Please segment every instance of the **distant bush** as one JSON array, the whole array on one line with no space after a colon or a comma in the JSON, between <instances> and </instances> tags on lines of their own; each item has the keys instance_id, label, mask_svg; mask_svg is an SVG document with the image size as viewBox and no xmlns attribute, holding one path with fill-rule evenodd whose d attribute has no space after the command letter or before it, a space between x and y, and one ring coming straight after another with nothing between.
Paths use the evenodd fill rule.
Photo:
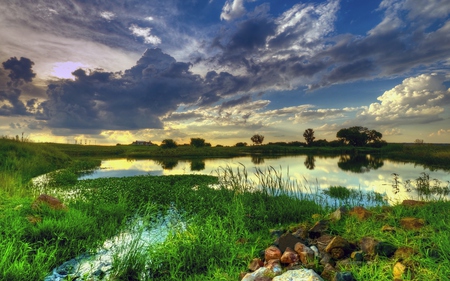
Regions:
<instances>
[{"instance_id":1,"label":"distant bush","mask_svg":"<svg viewBox=\"0 0 450 281\"><path fill-rule=\"evenodd\" d=\"M174 140L170 139L166 139L162 141L161 146L163 148L176 148L178 146L176 142Z\"/></svg>"}]
</instances>

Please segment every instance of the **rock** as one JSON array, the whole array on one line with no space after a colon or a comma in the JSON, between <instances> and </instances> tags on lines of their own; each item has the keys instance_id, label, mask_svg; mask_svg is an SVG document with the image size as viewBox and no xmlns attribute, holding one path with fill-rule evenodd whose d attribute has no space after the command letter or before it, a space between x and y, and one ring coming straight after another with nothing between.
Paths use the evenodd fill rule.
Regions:
<instances>
[{"instance_id":1,"label":"rock","mask_svg":"<svg viewBox=\"0 0 450 281\"><path fill-rule=\"evenodd\" d=\"M393 270L393 276L394 280L402 280L403 275L406 271L406 266L401 263L402 262L398 262L394 265Z\"/></svg>"},{"instance_id":2,"label":"rock","mask_svg":"<svg viewBox=\"0 0 450 281\"><path fill-rule=\"evenodd\" d=\"M318 248L320 252L325 252L325 250L328 245L332 240L334 237L333 235L325 234L321 236L316 240L317 244L317 248Z\"/></svg>"},{"instance_id":3,"label":"rock","mask_svg":"<svg viewBox=\"0 0 450 281\"><path fill-rule=\"evenodd\" d=\"M253 259L250 263L248 267L249 270L253 272L257 270L261 267L264 266L264 262L260 259L258 258L254 258L256 259Z\"/></svg>"},{"instance_id":4,"label":"rock","mask_svg":"<svg viewBox=\"0 0 450 281\"><path fill-rule=\"evenodd\" d=\"M340 236L335 236L329 243L326 247L325 250L326 252L331 253L331 249L332 250L336 248L346 249L350 246L349 245L348 241Z\"/></svg>"},{"instance_id":5,"label":"rock","mask_svg":"<svg viewBox=\"0 0 450 281\"><path fill-rule=\"evenodd\" d=\"M375 245L375 253L380 256L391 257L392 257L397 249L394 245L387 242L379 242L379 243Z\"/></svg>"},{"instance_id":6,"label":"rock","mask_svg":"<svg viewBox=\"0 0 450 281\"><path fill-rule=\"evenodd\" d=\"M364 259L364 255L362 251L354 251L353 253L352 251L351 258L355 261L363 261Z\"/></svg>"},{"instance_id":7,"label":"rock","mask_svg":"<svg viewBox=\"0 0 450 281\"><path fill-rule=\"evenodd\" d=\"M258 277L257 278L256 276L255 281L271 281L272 279L272 277L266 276L260 276Z\"/></svg>"},{"instance_id":8,"label":"rock","mask_svg":"<svg viewBox=\"0 0 450 281\"><path fill-rule=\"evenodd\" d=\"M358 266L362 265L362 262L356 261L351 260L353 259L347 258L346 259L342 259L337 261L335 267L341 271L343 270L347 270L355 267Z\"/></svg>"},{"instance_id":9,"label":"rock","mask_svg":"<svg viewBox=\"0 0 450 281\"><path fill-rule=\"evenodd\" d=\"M392 226L386 225L384 225L381 229L382 232L395 232L396 230L396 228Z\"/></svg>"},{"instance_id":10,"label":"rock","mask_svg":"<svg viewBox=\"0 0 450 281\"><path fill-rule=\"evenodd\" d=\"M310 249L314 252L314 256L317 258L320 258L320 253L317 247L313 245L313 246L310 247Z\"/></svg>"},{"instance_id":11,"label":"rock","mask_svg":"<svg viewBox=\"0 0 450 281\"><path fill-rule=\"evenodd\" d=\"M299 269L297 270L290 270L279 276L274 277L272 280L275 281L294 281L292 280L299 281L323 281L323 280L314 270L308 269Z\"/></svg>"},{"instance_id":12,"label":"rock","mask_svg":"<svg viewBox=\"0 0 450 281\"><path fill-rule=\"evenodd\" d=\"M278 244L278 248L279 248L281 252L285 252L285 251L288 247L294 250L296 243L301 242L299 243L303 243L305 242L301 239L297 237L296 237L290 233L286 233L282 235L277 239Z\"/></svg>"},{"instance_id":13,"label":"rock","mask_svg":"<svg viewBox=\"0 0 450 281\"><path fill-rule=\"evenodd\" d=\"M331 280L336 281L356 281L356 280L351 272L337 272L333 279Z\"/></svg>"},{"instance_id":14,"label":"rock","mask_svg":"<svg viewBox=\"0 0 450 281\"><path fill-rule=\"evenodd\" d=\"M361 239L360 245L360 249L367 255L371 256L375 255L375 247L379 242L379 241L373 238L369 237L365 237Z\"/></svg>"},{"instance_id":15,"label":"rock","mask_svg":"<svg viewBox=\"0 0 450 281\"><path fill-rule=\"evenodd\" d=\"M412 217L406 217L408 218L403 218L400 220L400 224L404 229L409 230L418 230L422 228L425 224L425 221L422 219L420 219Z\"/></svg>"},{"instance_id":16,"label":"rock","mask_svg":"<svg viewBox=\"0 0 450 281\"><path fill-rule=\"evenodd\" d=\"M270 270L268 268L262 267L256 271L251 273L247 273L242 279L241 281L255 281L257 277L261 277L270 274Z\"/></svg>"},{"instance_id":17,"label":"rock","mask_svg":"<svg viewBox=\"0 0 450 281\"><path fill-rule=\"evenodd\" d=\"M336 260L341 258L345 256L345 252L344 249L340 248L333 248L332 250L331 248L330 254L332 258Z\"/></svg>"},{"instance_id":18,"label":"rock","mask_svg":"<svg viewBox=\"0 0 450 281\"><path fill-rule=\"evenodd\" d=\"M335 263L332 258L330 254L326 253L324 253L321 257L320 261L318 262L323 265L329 264L332 264L334 266Z\"/></svg>"},{"instance_id":19,"label":"rock","mask_svg":"<svg viewBox=\"0 0 450 281\"><path fill-rule=\"evenodd\" d=\"M403 200L402 204L403 206L414 207L420 207L426 205L427 203L423 201L411 200Z\"/></svg>"},{"instance_id":20,"label":"rock","mask_svg":"<svg viewBox=\"0 0 450 281\"><path fill-rule=\"evenodd\" d=\"M280 260L276 259L274 259L272 260L266 261L265 266L265 268L269 269L272 275L279 275L281 274L283 270L281 264L280 265Z\"/></svg>"},{"instance_id":21,"label":"rock","mask_svg":"<svg viewBox=\"0 0 450 281\"><path fill-rule=\"evenodd\" d=\"M414 249L410 247L400 247L395 251L394 256L395 258L400 260L404 260L408 259L412 256L417 254L417 251Z\"/></svg>"},{"instance_id":22,"label":"rock","mask_svg":"<svg viewBox=\"0 0 450 281\"><path fill-rule=\"evenodd\" d=\"M329 221L327 220L321 220L317 222L316 222L314 226L309 230L309 237L312 238L316 238L321 236L323 232L325 232L328 228Z\"/></svg>"},{"instance_id":23,"label":"rock","mask_svg":"<svg viewBox=\"0 0 450 281\"><path fill-rule=\"evenodd\" d=\"M269 246L265 251L265 260L266 262L273 259L280 259L282 254L279 248L275 246Z\"/></svg>"},{"instance_id":24,"label":"rock","mask_svg":"<svg viewBox=\"0 0 450 281\"><path fill-rule=\"evenodd\" d=\"M299 257L297 253L293 250L290 248L288 246L282 255L280 261L282 262L280 263L289 264L296 263L299 261Z\"/></svg>"},{"instance_id":25,"label":"rock","mask_svg":"<svg viewBox=\"0 0 450 281\"><path fill-rule=\"evenodd\" d=\"M314 251L312 250L307 246L300 242L295 245L295 251L298 255L300 260L303 264L308 264L313 261L314 261Z\"/></svg>"},{"instance_id":26,"label":"rock","mask_svg":"<svg viewBox=\"0 0 450 281\"><path fill-rule=\"evenodd\" d=\"M42 205L45 205L54 210L67 210L68 208L58 199L49 195L45 194L42 194L32 203L31 208L36 211L40 210Z\"/></svg>"},{"instance_id":27,"label":"rock","mask_svg":"<svg viewBox=\"0 0 450 281\"><path fill-rule=\"evenodd\" d=\"M341 206L341 207L337 209L337 210L330 214L330 219L334 221L339 221L342 217L348 213L348 211L346 207L345 206Z\"/></svg>"},{"instance_id":28,"label":"rock","mask_svg":"<svg viewBox=\"0 0 450 281\"><path fill-rule=\"evenodd\" d=\"M332 280L332 279L335 275L337 271L330 263L326 263L328 264L325 264L324 268L321 274L321 277L327 280Z\"/></svg>"},{"instance_id":29,"label":"rock","mask_svg":"<svg viewBox=\"0 0 450 281\"><path fill-rule=\"evenodd\" d=\"M307 229L303 227L301 227L297 229L293 234L293 236L294 236L302 240L306 240L308 238L309 234Z\"/></svg>"},{"instance_id":30,"label":"rock","mask_svg":"<svg viewBox=\"0 0 450 281\"><path fill-rule=\"evenodd\" d=\"M359 221L365 220L372 216L372 213L363 207L359 206L355 206L349 213L352 217L353 216L357 217Z\"/></svg>"}]
</instances>

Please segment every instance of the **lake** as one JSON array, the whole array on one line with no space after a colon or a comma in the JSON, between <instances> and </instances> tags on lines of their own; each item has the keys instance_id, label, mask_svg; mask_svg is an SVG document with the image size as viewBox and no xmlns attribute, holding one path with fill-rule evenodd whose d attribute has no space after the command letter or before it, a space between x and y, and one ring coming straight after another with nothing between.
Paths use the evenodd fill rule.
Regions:
<instances>
[{"instance_id":1,"label":"lake","mask_svg":"<svg viewBox=\"0 0 450 281\"><path fill-rule=\"evenodd\" d=\"M296 156L266 157L253 156L230 158L196 159L192 160L184 159L119 159L103 160L100 168L92 173L83 176L79 179L92 179L102 177L118 177L142 175L164 175L197 174L217 175L217 171L225 167L242 170L244 166L251 179L257 182L257 178L254 174L256 167L264 171L271 167L282 173L284 179L296 182L308 188L327 188L331 186L344 186L351 189L359 189L363 191L375 191L379 193L385 193L390 200L402 200L407 198L418 199L416 194L404 191L405 185L411 187L416 186L416 179L426 173L429 177L431 186L438 184L442 187L448 187L450 180L450 171L438 170L431 170L415 164L381 159L368 155L348 156L328 156L294 155ZM394 194L394 172L397 176L397 185L400 189L400 193Z\"/></svg>"}]
</instances>

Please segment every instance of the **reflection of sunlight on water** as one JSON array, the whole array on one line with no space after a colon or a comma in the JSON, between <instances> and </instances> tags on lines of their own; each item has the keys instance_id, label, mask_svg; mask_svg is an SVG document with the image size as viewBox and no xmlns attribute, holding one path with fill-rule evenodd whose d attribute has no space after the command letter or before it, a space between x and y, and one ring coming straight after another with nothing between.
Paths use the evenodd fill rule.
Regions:
<instances>
[{"instance_id":1,"label":"reflection of sunlight on water","mask_svg":"<svg viewBox=\"0 0 450 281\"><path fill-rule=\"evenodd\" d=\"M132 160L122 159L104 160L100 169L91 175L85 175L81 179L104 177L118 177L138 175L171 175L194 174L217 175L217 170L228 166L234 169L244 166L248 173L249 179L256 181L257 179L254 173L256 168L264 169L270 166L281 171L285 179L314 185L318 184L322 189L332 186L344 186L350 189L366 191L375 191L379 193L385 193L391 198L408 198L415 195L402 191L395 195L392 188L393 178L392 173L400 174L401 190L406 180L414 181L424 171L430 174L430 178L436 178L443 182L450 181L450 173L440 170L430 171L420 166L409 163L402 163L385 160L378 160L368 157L364 159L368 160L361 169L355 169L365 172L357 173L347 169L351 166L345 166L345 171L336 164L343 159L351 160L351 156L346 158L318 156L311 158L304 155L271 158L266 156L263 164L254 164L251 157L241 157L222 159L218 158L189 160L185 159L169 159L165 164L163 160ZM194 165L194 160L203 165ZM311 162L315 164L311 170Z\"/></svg>"}]
</instances>

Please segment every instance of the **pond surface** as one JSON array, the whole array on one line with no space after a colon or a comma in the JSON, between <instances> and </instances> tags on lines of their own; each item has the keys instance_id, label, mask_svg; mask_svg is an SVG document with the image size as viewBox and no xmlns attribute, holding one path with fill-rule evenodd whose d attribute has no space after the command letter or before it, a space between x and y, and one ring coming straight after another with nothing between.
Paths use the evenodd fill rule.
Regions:
<instances>
[{"instance_id":1,"label":"pond surface","mask_svg":"<svg viewBox=\"0 0 450 281\"><path fill-rule=\"evenodd\" d=\"M369 155L347 156L327 156L295 155L297 156L269 157L257 157L253 156L230 158L197 159L193 160L181 159L138 159L134 160L124 159L103 160L100 169L83 176L79 179L92 179L102 177L120 177L140 175L168 175L191 174L204 174L217 176L217 171L226 167L230 167L234 170L245 168L251 179L258 181L254 173L258 168L264 171L271 167L282 173L284 179L295 181L309 189L326 188L333 186L343 186L353 189L359 189L363 191L375 191L379 193L385 193L390 200L402 200L408 198L419 199L414 192L404 192L406 187L414 188L417 184L417 179L427 173L430 185L437 185L448 188L450 180L450 172L442 170L430 170L422 166L413 164L381 159ZM397 186L401 191L395 194L393 186L395 186L394 173L398 175L397 180Z\"/></svg>"}]
</instances>

